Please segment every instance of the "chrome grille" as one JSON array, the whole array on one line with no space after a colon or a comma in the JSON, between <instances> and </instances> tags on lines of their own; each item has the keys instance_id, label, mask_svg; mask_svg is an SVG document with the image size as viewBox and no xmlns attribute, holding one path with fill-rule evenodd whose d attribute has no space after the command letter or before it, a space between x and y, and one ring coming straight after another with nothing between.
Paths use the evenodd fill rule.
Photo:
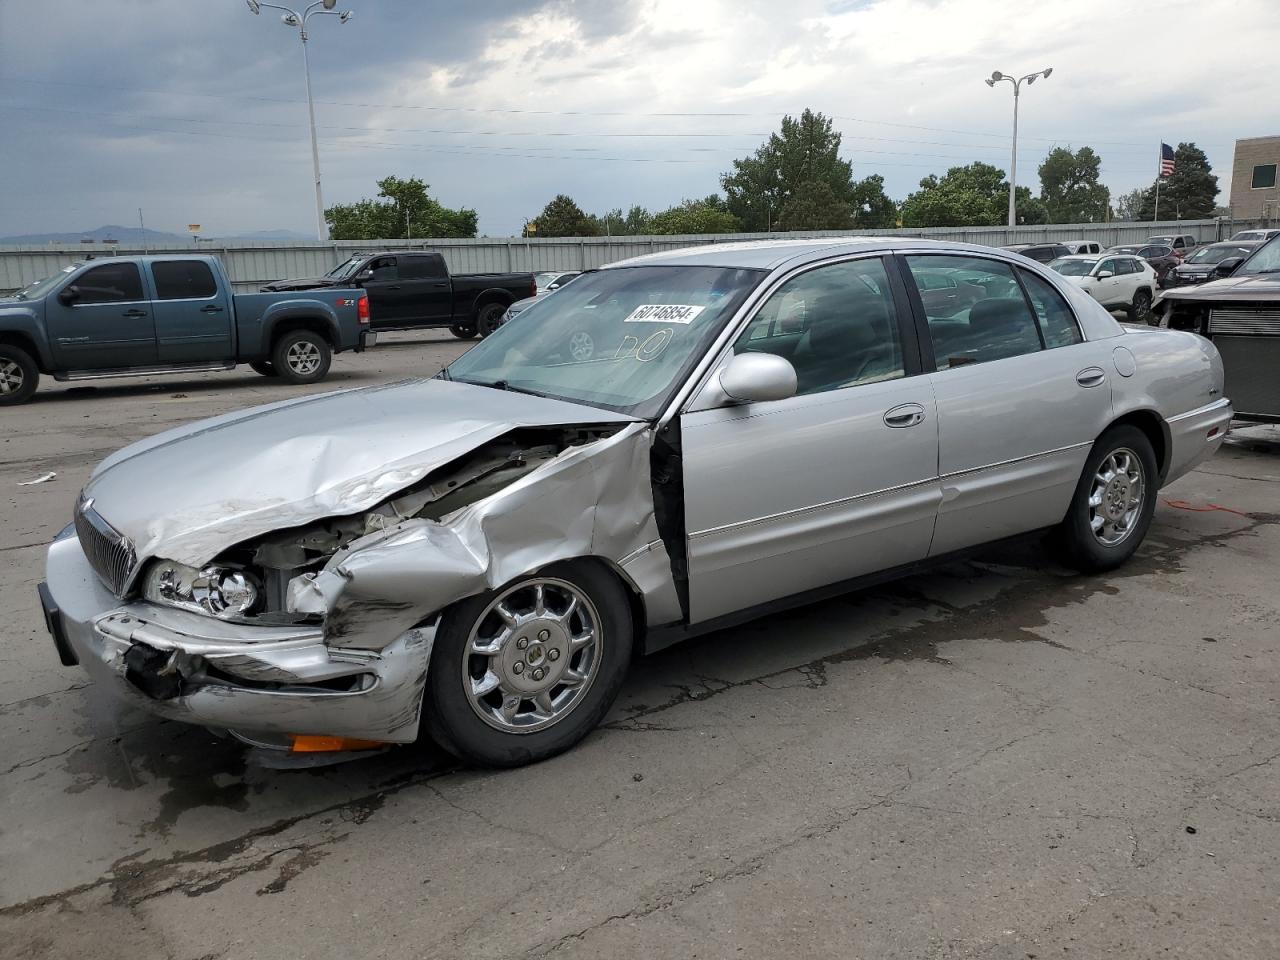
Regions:
<instances>
[{"instance_id":1,"label":"chrome grille","mask_svg":"<svg viewBox=\"0 0 1280 960\"><path fill-rule=\"evenodd\" d=\"M92 500L80 502L73 518L81 547L90 565L108 588L118 597L123 597L127 592L137 565L136 555L132 545L125 537L111 527L92 507Z\"/></svg>"},{"instance_id":2,"label":"chrome grille","mask_svg":"<svg viewBox=\"0 0 1280 960\"><path fill-rule=\"evenodd\" d=\"M1280 336L1280 305L1260 307L1214 308L1210 310L1209 333L1261 336Z\"/></svg>"}]
</instances>

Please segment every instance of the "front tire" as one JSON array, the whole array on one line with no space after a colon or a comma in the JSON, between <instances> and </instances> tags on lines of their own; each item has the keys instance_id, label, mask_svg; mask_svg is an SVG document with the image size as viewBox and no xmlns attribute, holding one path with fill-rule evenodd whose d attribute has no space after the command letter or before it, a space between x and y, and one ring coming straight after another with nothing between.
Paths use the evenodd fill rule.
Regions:
<instances>
[{"instance_id":1,"label":"front tire","mask_svg":"<svg viewBox=\"0 0 1280 960\"><path fill-rule=\"evenodd\" d=\"M477 330L473 325L467 324L455 324L450 327L450 331L456 338L463 339L473 339L477 334Z\"/></svg>"},{"instance_id":2,"label":"front tire","mask_svg":"<svg viewBox=\"0 0 1280 960\"><path fill-rule=\"evenodd\" d=\"M249 364L250 368L255 372L265 377L273 378L277 376L276 370L272 363L264 361L256 361Z\"/></svg>"},{"instance_id":3,"label":"front tire","mask_svg":"<svg viewBox=\"0 0 1280 960\"><path fill-rule=\"evenodd\" d=\"M1137 290L1135 294L1131 305L1128 311L1129 320L1150 325L1152 298L1150 291L1144 290Z\"/></svg>"},{"instance_id":4,"label":"front tire","mask_svg":"<svg viewBox=\"0 0 1280 960\"><path fill-rule=\"evenodd\" d=\"M25 350L13 345L0 343L0 406L15 405L27 402L36 391L40 376L38 366L34 360Z\"/></svg>"},{"instance_id":5,"label":"front tire","mask_svg":"<svg viewBox=\"0 0 1280 960\"><path fill-rule=\"evenodd\" d=\"M504 586L458 603L444 612L436 637L426 689L424 711L431 735L443 748L463 759L483 766L510 767L543 760L571 748L598 724L617 697L630 660L634 634L627 595L609 572L589 562L566 562L518 578Z\"/></svg>"},{"instance_id":6,"label":"front tire","mask_svg":"<svg viewBox=\"0 0 1280 960\"><path fill-rule=\"evenodd\" d=\"M293 384L308 384L321 381L328 374L332 359L332 351L327 341L319 334L309 330L298 330L286 334L277 341L272 354L272 367L281 380Z\"/></svg>"},{"instance_id":7,"label":"front tire","mask_svg":"<svg viewBox=\"0 0 1280 960\"><path fill-rule=\"evenodd\" d=\"M1155 509L1159 469L1151 442L1141 430L1128 424L1108 429L1095 443L1087 460L1066 516L1054 533L1053 538L1063 561L1084 572L1100 572L1116 568L1128 560L1144 539Z\"/></svg>"},{"instance_id":8,"label":"front tire","mask_svg":"<svg viewBox=\"0 0 1280 960\"><path fill-rule=\"evenodd\" d=\"M501 319L506 309L505 305L498 303L489 303L481 307L477 312L476 327L481 338L487 337L498 329L501 325Z\"/></svg>"}]
</instances>

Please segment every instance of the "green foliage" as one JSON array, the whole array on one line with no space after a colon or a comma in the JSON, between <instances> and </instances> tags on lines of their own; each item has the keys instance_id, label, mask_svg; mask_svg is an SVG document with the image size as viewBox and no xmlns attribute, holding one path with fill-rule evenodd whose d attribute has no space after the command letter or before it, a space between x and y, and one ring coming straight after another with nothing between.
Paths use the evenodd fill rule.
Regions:
<instances>
[{"instance_id":1,"label":"green foliage","mask_svg":"<svg viewBox=\"0 0 1280 960\"><path fill-rule=\"evenodd\" d=\"M650 233L651 214L642 206L634 205L625 213L618 207L595 218L598 227L597 234L616 236L641 235Z\"/></svg>"},{"instance_id":2,"label":"green foliage","mask_svg":"<svg viewBox=\"0 0 1280 960\"><path fill-rule=\"evenodd\" d=\"M1049 223L1072 223L1099 222L1106 219L1110 195L1108 188L1099 183L1100 157L1088 146L1074 152L1064 147L1052 149L1038 169L1041 185L1041 198Z\"/></svg>"},{"instance_id":3,"label":"green foliage","mask_svg":"<svg viewBox=\"0 0 1280 960\"><path fill-rule=\"evenodd\" d=\"M1117 198L1115 209L1116 219L1133 221L1139 219L1139 214L1151 189L1136 188Z\"/></svg>"},{"instance_id":4,"label":"green foliage","mask_svg":"<svg viewBox=\"0 0 1280 960\"><path fill-rule=\"evenodd\" d=\"M893 225L896 215L892 202L884 193L882 177L871 177L855 183L850 162L839 157L841 135L834 131L830 118L806 108L798 119L789 115L783 117L780 132L774 134L749 157L733 160L733 171L722 175L721 182L726 194L726 206L747 231L836 229Z\"/></svg>"},{"instance_id":5,"label":"green foliage","mask_svg":"<svg viewBox=\"0 0 1280 960\"><path fill-rule=\"evenodd\" d=\"M724 200L715 194L701 200L686 200L677 205L655 214L649 220L648 228L651 233L667 235L735 233L741 231L741 222L728 210Z\"/></svg>"},{"instance_id":6,"label":"green foliage","mask_svg":"<svg viewBox=\"0 0 1280 960\"><path fill-rule=\"evenodd\" d=\"M453 209L444 207L427 193L428 185L414 176L404 181L394 176L388 176L377 182L380 199L365 199L349 204L336 204L326 209L325 218L330 227L330 237L335 240L365 240L403 238L409 236L422 238L475 237L477 230L477 212L469 208Z\"/></svg>"},{"instance_id":7,"label":"green foliage","mask_svg":"<svg viewBox=\"0 0 1280 960\"><path fill-rule=\"evenodd\" d=\"M1159 194L1159 215L1162 220L1185 219L1205 219L1213 216L1218 188L1218 178L1213 173L1205 153L1192 142L1179 143L1175 151L1175 171L1161 182ZM1137 220L1151 220L1156 216L1154 183L1144 196Z\"/></svg>"},{"instance_id":8,"label":"green foliage","mask_svg":"<svg viewBox=\"0 0 1280 960\"><path fill-rule=\"evenodd\" d=\"M930 175L920 181L920 189L909 196L901 205L902 225L910 227L951 226L994 226L1007 223L1008 194L1009 186L1003 170L986 163L976 162L969 165L950 168L944 176ZM1047 221L1047 214L1042 203L1032 198L1029 189L1020 186L1016 192L1019 223L1042 223Z\"/></svg>"},{"instance_id":9,"label":"green foliage","mask_svg":"<svg viewBox=\"0 0 1280 960\"><path fill-rule=\"evenodd\" d=\"M538 237L575 237L596 236L602 232L598 219L587 214L568 195L560 194L547 203L540 214L535 218L536 231L530 231L530 235Z\"/></svg>"}]
</instances>

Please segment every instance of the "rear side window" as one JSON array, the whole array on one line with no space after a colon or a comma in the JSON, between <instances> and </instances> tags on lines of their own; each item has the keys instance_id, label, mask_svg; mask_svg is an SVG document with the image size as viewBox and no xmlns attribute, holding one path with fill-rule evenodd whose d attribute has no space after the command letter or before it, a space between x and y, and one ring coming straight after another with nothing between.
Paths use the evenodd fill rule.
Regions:
<instances>
[{"instance_id":1,"label":"rear side window","mask_svg":"<svg viewBox=\"0 0 1280 960\"><path fill-rule=\"evenodd\" d=\"M916 255L905 257L912 276L934 270L951 270L964 281L967 298L949 301L923 292L921 296L938 370L969 364L993 361L1040 351L1043 347L1037 324L1011 266L1002 262L977 257Z\"/></svg>"},{"instance_id":2,"label":"rear side window","mask_svg":"<svg viewBox=\"0 0 1280 960\"><path fill-rule=\"evenodd\" d=\"M92 268L79 276L73 283L80 295L76 302L84 304L141 301L145 299L138 267L131 261L105 264Z\"/></svg>"},{"instance_id":3,"label":"rear side window","mask_svg":"<svg viewBox=\"0 0 1280 960\"><path fill-rule=\"evenodd\" d=\"M406 280L421 279L435 280L447 278L447 272L444 265L443 258L438 255L429 254L418 256L403 256L399 258L399 277Z\"/></svg>"},{"instance_id":4,"label":"rear side window","mask_svg":"<svg viewBox=\"0 0 1280 960\"><path fill-rule=\"evenodd\" d=\"M209 266L205 262L192 260L181 261L160 261L152 263L151 268L156 287L157 299L163 300L186 299L205 299L215 296L217 292L216 282Z\"/></svg>"},{"instance_id":5,"label":"rear side window","mask_svg":"<svg viewBox=\"0 0 1280 960\"><path fill-rule=\"evenodd\" d=\"M1065 300L1047 281L1028 271L1019 271L1038 322L1046 348L1065 346L1082 342L1082 336L1074 316Z\"/></svg>"}]
</instances>

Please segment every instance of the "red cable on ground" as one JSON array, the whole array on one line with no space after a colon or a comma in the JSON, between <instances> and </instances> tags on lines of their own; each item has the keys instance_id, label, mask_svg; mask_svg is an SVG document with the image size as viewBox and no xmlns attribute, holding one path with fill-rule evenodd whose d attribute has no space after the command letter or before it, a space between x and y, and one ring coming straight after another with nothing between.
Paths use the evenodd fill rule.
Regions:
<instances>
[{"instance_id":1,"label":"red cable on ground","mask_svg":"<svg viewBox=\"0 0 1280 960\"><path fill-rule=\"evenodd\" d=\"M1234 514L1248 519L1252 519L1249 513L1216 504L1195 505L1187 501L1162 498L1163 502L1168 506L1177 509L1195 512L1206 512L1219 511Z\"/></svg>"}]
</instances>

